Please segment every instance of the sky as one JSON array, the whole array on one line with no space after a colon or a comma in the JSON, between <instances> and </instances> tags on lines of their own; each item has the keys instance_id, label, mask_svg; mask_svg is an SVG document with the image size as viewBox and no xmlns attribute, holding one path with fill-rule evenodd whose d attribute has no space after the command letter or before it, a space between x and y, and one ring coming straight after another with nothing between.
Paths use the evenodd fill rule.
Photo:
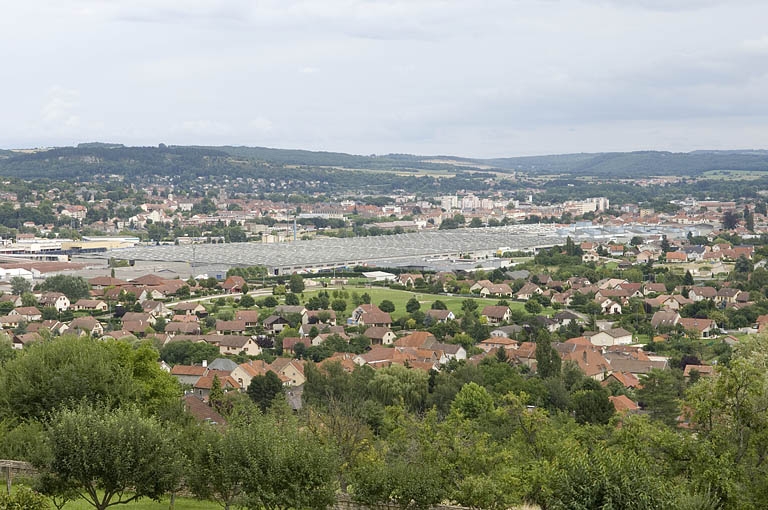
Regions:
<instances>
[{"instance_id":1,"label":"sky","mask_svg":"<svg viewBox=\"0 0 768 510\"><path fill-rule=\"evenodd\" d=\"M62 146L97 140L135 145L179 144L260 146L372 154L401 153L493 157L581 152L768 148L768 0L27 0L4 2L0 22L0 148Z\"/></svg>"}]
</instances>

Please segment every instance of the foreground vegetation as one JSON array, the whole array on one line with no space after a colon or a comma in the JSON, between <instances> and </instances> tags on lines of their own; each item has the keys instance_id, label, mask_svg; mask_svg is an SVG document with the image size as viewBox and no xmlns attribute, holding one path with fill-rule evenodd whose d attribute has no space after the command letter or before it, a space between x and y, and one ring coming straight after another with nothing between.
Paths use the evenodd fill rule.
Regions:
<instances>
[{"instance_id":1,"label":"foreground vegetation","mask_svg":"<svg viewBox=\"0 0 768 510\"><path fill-rule=\"evenodd\" d=\"M41 472L34 487L69 509L86 502L99 510L135 499L159 500L182 489L228 508L325 508L341 491L364 503L392 501L402 507L422 508L443 501L479 508L505 508L527 502L550 508L756 508L767 498L768 472L764 464L768 418L764 411L768 396L768 338L759 337L743 342L717 377L685 382L653 372L644 381L650 416L616 416L607 396L619 389L603 387L568 363L562 365L541 342L537 375L509 364L503 352L476 365L453 362L438 374L393 366L375 371L365 366L348 373L336 363L307 364L303 410L292 413L278 392L264 413L251 398L260 395L212 390L211 405L225 416L228 425L197 424L179 405L180 388L171 376L157 368L157 352L149 345L64 337L36 344L14 357L5 352L0 381L0 457L31 461Z\"/></svg>"}]
</instances>

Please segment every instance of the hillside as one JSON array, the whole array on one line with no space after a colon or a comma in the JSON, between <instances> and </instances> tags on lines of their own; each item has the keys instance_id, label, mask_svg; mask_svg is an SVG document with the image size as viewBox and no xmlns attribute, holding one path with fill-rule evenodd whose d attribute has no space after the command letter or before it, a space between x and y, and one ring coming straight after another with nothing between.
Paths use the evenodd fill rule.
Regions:
<instances>
[{"instance_id":1,"label":"hillside","mask_svg":"<svg viewBox=\"0 0 768 510\"><path fill-rule=\"evenodd\" d=\"M484 159L473 159L450 156L423 156L396 154L366 156L332 152L229 146L215 147L193 146L128 147L118 144L86 143L73 147L64 147L33 153L22 153L0 150L0 176L25 178L57 178L74 179L100 175L118 174L131 177L151 175L193 177L219 175L261 178L279 175L308 177L306 171L312 169L313 175L322 169L329 171L358 170L420 174L432 172L446 172L457 174L485 171L489 168L501 173L516 171L536 175L561 175L630 178L664 175L669 176L694 176L713 170L768 171L768 151L753 150L737 151L699 151L688 153L676 153L652 151L638 152L557 155ZM321 172L316 176L325 178L325 173ZM380 181L380 173L373 181Z\"/></svg>"}]
</instances>

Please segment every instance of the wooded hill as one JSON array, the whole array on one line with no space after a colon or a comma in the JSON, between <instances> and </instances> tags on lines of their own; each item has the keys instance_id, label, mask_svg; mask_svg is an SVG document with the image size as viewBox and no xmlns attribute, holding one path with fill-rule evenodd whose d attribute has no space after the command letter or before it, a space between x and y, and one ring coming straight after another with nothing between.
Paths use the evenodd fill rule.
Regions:
<instances>
[{"instance_id":1,"label":"wooded hill","mask_svg":"<svg viewBox=\"0 0 768 510\"><path fill-rule=\"evenodd\" d=\"M367 170L386 172L450 172L455 173L482 172L491 166L495 172L521 171L533 175L563 174L577 176L632 178L655 176L696 176L712 170L749 171L768 171L768 151L753 150L735 151L698 151L687 153L676 153L655 151L556 155L486 159L473 159L450 156L424 156L400 154L374 155L354 155L345 153L230 146L215 147L189 146L127 147L119 144L88 143L72 147L64 147L33 153L22 153L0 150L0 175L25 178L80 178L98 174L191 176L226 175L234 177L269 177L269 170L279 170L281 177L288 170L326 169Z\"/></svg>"}]
</instances>

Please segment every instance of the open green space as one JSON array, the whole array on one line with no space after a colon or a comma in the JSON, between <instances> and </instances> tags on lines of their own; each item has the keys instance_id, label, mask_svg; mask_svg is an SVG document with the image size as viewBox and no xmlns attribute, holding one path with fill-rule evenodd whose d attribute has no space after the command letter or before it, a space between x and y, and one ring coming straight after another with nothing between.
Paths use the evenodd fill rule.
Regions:
<instances>
[{"instance_id":1,"label":"open green space","mask_svg":"<svg viewBox=\"0 0 768 510\"><path fill-rule=\"evenodd\" d=\"M346 299L347 305L344 315L349 316L355 307L351 296L353 291L359 295L366 293L371 297L371 303L378 305L384 300L389 300L395 305L395 311L391 314L393 321L407 315L406 305L409 300L414 297L420 302L422 312L428 310L435 301L439 300L446 304L447 309L458 315L462 313L461 307L464 300L470 298L469 296L448 296L379 287L344 287L351 297ZM477 301L479 309L488 305L498 304L499 298L487 298L471 297ZM512 310L523 310L524 303L514 301L510 298L506 298ZM304 291L305 301L321 290ZM332 301L337 299L332 296L333 288L328 289Z\"/></svg>"},{"instance_id":2,"label":"open green space","mask_svg":"<svg viewBox=\"0 0 768 510\"><path fill-rule=\"evenodd\" d=\"M727 170L713 170L702 173L701 179L712 180L756 180L768 176L768 172L760 171Z\"/></svg>"}]
</instances>

